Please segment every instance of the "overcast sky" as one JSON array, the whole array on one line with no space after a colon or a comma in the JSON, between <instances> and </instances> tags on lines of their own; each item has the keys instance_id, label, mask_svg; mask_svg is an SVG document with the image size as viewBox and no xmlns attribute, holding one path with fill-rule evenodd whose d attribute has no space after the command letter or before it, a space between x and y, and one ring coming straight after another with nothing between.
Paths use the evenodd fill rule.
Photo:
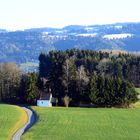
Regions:
<instances>
[{"instance_id":1,"label":"overcast sky","mask_svg":"<svg viewBox=\"0 0 140 140\"><path fill-rule=\"evenodd\" d=\"M78 24L81 25L102 24L120 22L140 22L140 0L0 0L0 28L4 28L12 30L19 29L31 28L36 27L62 27L68 25Z\"/></svg>"}]
</instances>

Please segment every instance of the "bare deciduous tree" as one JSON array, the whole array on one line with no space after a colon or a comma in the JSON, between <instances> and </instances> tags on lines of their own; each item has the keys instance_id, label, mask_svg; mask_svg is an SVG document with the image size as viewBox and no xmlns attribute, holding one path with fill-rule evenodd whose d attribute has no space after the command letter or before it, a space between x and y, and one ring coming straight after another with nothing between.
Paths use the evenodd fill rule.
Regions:
<instances>
[{"instance_id":1,"label":"bare deciduous tree","mask_svg":"<svg viewBox=\"0 0 140 140\"><path fill-rule=\"evenodd\" d=\"M73 59L66 59L66 60L63 66L63 71L62 82L64 86L66 89L66 94L68 95L69 94L69 90L70 82L75 79L76 75L76 69Z\"/></svg>"},{"instance_id":2,"label":"bare deciduous tree","mask_svg":"<svg viewBox=\"0 0 140 140\"><path fill-rule=\"evenodd\" d=\"M63 99L64 105L67 107L69 107L69 103L73 100L67 95L65 95L65 97Z\"/></svg>"},{"instance_id":3,"label":"bare deciduous tree","mask_svg":"<svg viewBox=\"0 0 140 140\"><path fill-rule=\"evenodd\" d=\"M16 91L20 84L20 80L21 72L17 66L16 64L12 63L4 63L0 64L0 100L6 100L16 96L16 92L18 91Z\"/></svg>"},{"instance_id":4,"label":"bare deciduous tree","mask_svg":"<svg viewBox=\"0 0 140 140\"><path fill-rule=\"evenodd\" d=\"M84 67L82 64L78 69L77 74L77 78L78 88L81 95L82 95L83 89L85 89L85 86L87 86L89 82L89 77L88 77Z\"/></svg>"}]
</instances>

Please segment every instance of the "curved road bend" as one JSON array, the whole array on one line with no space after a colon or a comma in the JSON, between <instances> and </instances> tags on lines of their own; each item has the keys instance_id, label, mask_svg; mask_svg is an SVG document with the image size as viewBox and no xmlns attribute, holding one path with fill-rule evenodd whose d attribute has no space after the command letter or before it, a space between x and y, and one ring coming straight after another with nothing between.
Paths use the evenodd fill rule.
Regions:
<instances>
[{"instance_id":1,"label":"curved road bend","mask_svg":"<svg viewBox=\"0 0 140 140\"><path fill-rule=\"evenodd\" d=\"M28 129L34 124L36 120L36 116L35 115L32 111L33 110L28 109L30 108L22 107L26 112L28 116L28 122L21 128L13 135L12 140L20 140L21 137L24 132Z\"/></svg>"}]
</instances>

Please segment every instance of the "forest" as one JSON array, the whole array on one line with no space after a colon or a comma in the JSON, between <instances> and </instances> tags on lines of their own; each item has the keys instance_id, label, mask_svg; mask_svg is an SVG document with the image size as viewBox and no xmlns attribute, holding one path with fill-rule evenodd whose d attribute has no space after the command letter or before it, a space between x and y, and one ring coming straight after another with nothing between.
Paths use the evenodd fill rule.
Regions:
<instances>
[{"instance_id":1,"label":"forest","mask_svg":"<svg viewBox=\"0 0 140 140\"><path fill-rule=\"evenodd\" d=\"M44 84L42 79L48 79L49 83L53 97L58 98L58 105L66 105L65 103L67 100L67 106L81 106L85 105L99 107L113 107L111 106L127 107L138 100L136 91L134 87L140 87L140 56L138 56L126 53L121 53L107 52L87 50L71 49L72 50L60 51L51 51L47 54L41 53L39 57L39 73L30 73L26 74L21 72L16 66L15 64L1 64L0 69L1 78L0 80L1 84L0 91L0 100L3 101L8 102L36 104L36 101L39 97L39 91L45 91L46 85Z\"/></svg>"},{"instance_id":2,"label":"forest","mask_svg":"<svg viewBox=\"0 0 140 140\"><path fill-rule=\"evenodd\" d=\"M130 100L135 101L136 99L136 94L133 87L140 87L140 57L133 55L124 53L120 53L116 54L112 53L98 51L85 50L71 49L73 50L61 51L52 51L48 54L40 54L39 60L40 62L39 73L39 77L43 77L49 79L52 90L53 95L59 99L60 103L62 98L67 94L71 99L71 105L77 105L81 103L92 103L98 106L115 106L119 105L122 106L128 104Z\"/></svg>"}]
</instances>

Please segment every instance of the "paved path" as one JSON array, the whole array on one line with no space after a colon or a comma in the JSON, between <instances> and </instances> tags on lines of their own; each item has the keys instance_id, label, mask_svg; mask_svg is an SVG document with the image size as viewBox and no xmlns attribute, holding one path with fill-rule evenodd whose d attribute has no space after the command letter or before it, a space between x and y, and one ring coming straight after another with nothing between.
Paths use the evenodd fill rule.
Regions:
<instances>
[{"instance_id":1,"label":"paved path","mask_svg":"<svg viewBox=\"0 0 140 140\"><path fill-rule=\"evenodd\" d=\"M23 126L25 127L20 128L13 136L12 140L20 140L21 137L24 132L28 129L34 124L36 120L36 116L35 115L29 108L23 107L22 108L27 112L28 116L28 122Z\"/></svg>"}]
</instances>

